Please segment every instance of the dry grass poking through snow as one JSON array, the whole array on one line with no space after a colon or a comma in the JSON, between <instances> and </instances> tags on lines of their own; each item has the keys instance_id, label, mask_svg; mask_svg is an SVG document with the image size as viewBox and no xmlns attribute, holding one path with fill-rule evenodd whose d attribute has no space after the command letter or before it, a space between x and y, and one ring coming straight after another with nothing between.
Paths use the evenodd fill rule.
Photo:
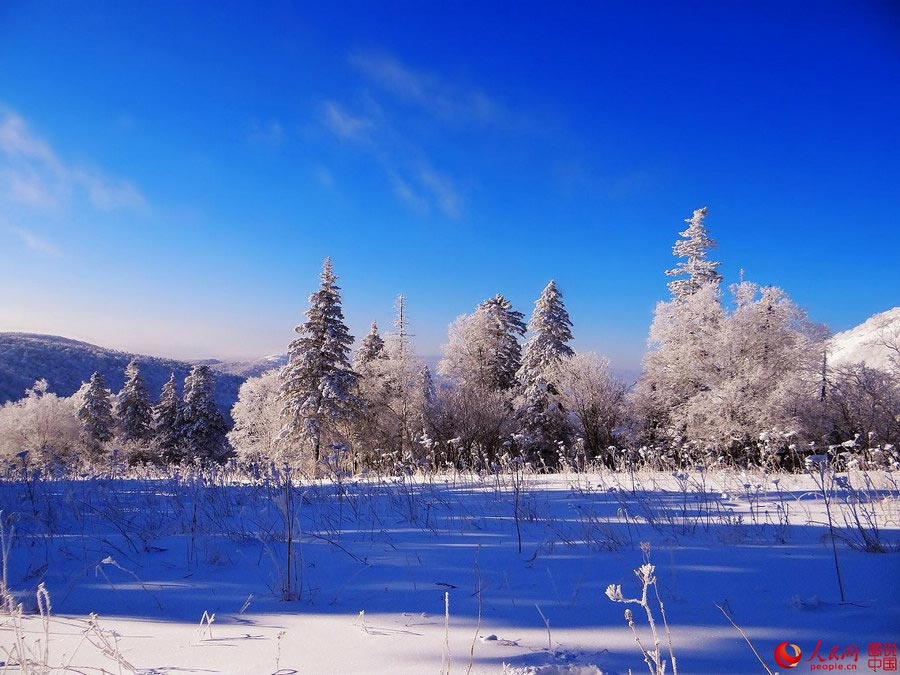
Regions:
<instances>
[{"instance_id":1,"label":"dry grass poking through snow","mask_svg":"<svg viewBox=\"0 0 900 675\"><path fill-rule=\"evenodd\" d=\"M174 669L202 669L216 672L567 673L684 672L759 672L779 642L841 644L891 641L900 622L897 543L900 538L900 492L891 471L835 471L774 475L759 471L606 472L535 475L522 471L488 474L439 474L311 480L302 476L250 476L227 471L50 480L37 476L0 481L3 569L0 585L0 655L5 671L158 672ZM648 622L627 618L607 598L639 608ZM738 624L764 663L760 664L729 621ZM635 596L631 571L642 555ZM837 582L834 558L840 562L841 588Z\"/></svg>"}]
</instances>

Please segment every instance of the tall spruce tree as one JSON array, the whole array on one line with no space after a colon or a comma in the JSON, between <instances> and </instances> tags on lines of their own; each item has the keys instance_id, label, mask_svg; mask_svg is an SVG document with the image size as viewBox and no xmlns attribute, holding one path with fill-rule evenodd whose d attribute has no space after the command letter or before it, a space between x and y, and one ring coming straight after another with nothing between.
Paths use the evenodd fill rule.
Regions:
<instances>
[{"instance_id":1,"label":"tall spruce tree","mask_svg":"<svg viewBox=\"0 0 900 675\"><path fill-rule=\"evenodd\" d=\"M377 323L373 321L369 332L362 341L359 348L354 355L353 366L355 371L360 372L367 366L379 358L385 358L384 349L384 341L379 333Z\"/></svg>"},{"instance_id":2,"label":"tall spruce tree","mask_svg":"<svg viewBox=\"0 0 900 675\"><path fill-rule=\"evenodd\" d=\"M309 297L310 307L306 313L307 321L294 329L300 336L289 345L287 363L280 373L281 385L279 397L282 403L282 414L285 422L281 435L282 443L296 443L306 440L311 445L313 458L318 463L322 441L336 431L336 423L352 417L359 404L354 392L358 377L350 367L349 352L353 339L344 323L340 293L330 258L326 258L320 278L320 288Z\"/></svg>"},{"instance_id":3,"label":"tall spruce tree","mask_svg":"<svg viewBox=\"0 0 900 675\"><path fill-rule=\"evenodd\" d=\"M153 415L152 430L156 446L159 450L160 459L168 462L180 460L178 450L179 428L179 415L181 404L178 396L175 376L173 372L169 379L163 386L160 397L153 407Z\"/></svg>"},{"instance_id":4,"label":"tall spruce tree","mask_svg":"<svg viewBox=\"0 0 900 675\"><path fill-rule=\"evenodd\" d=\"M684 279L678 279L667 283L674 299L682 300L696 293L704 284L721 282L721 275L716 271L721 263L707 260L708 251L716 246L716 242L709 237L703 221L707 214L707 206L694 211L692 217L684 221L689 224L688 228L680 233L681 239L676 242L673 248L674 256L686 259L676 264L675 268L665 271L666 276L688 276Z\"/></svg>"},{"instance_id":5,"label":"tall spruce tree","mask_svg":"<svg viewBox=\"0 0 900 675\"><path fill-rule=\"evenodd\" d=\"M116 415L122 440L144 440L149 437L153 417L153 413L146 386L138 366L137 361L133 359L125 369L126 380L123 388L119 393L116 408Z\"/></svg>"},{"instance_id":6,"label":"tall spruce tree","mask_svg":"<svg viewBox=\"0 0 900 675\"><path fill-rule=\"evenodd\" d=\"M214 396L214 377L208 365L198 365L193 367L185 380L183 401L178 418L178 444L183 459L197 459L203 462L223 462L230 452L226 441L227 425L223 415L216 406Z\"/></svg>"},{"instance_id":7,"label":"tall spruce tree","mask_svg":"<svg viewBox=\"0 0 900 675\"><path fill-rule=\"evenodd\" d=\"M483 301L478 307L478 311L483 312L491 319L488 343L489 353L485 355L487 361L486 374L488 386L494 390L509 390L517 384L517 373L521 365L522 349L518 339L525 336L526 328L523 319L523 314L513 309L511 303L500 293L493 298Z\"/></svg>"},{"instance_id":8,"label":"tall spruce tree","mask_svg":"<svg viewBox=\"0 0 900 675\"><path fill-rule=\"evenodd\" d=\"M567 343L572 339L571 327L572 323L555 282L551 279L536 302L529 326L532 335L526 343L518 375L524 389L517 402L517 415L520 425L520 432L525 440L525 453L533 460L538 460L549 466L556 466L560 444L565 445L570 439L570 431L567 414L563 406L556 380L555 370L564 360L572 357L575 353Z\"/></svg>"},{"instance_id":9,"label":"tall spruce tree","mask_svg":"<svg viewBox=\"0 0 900 675\"><path fill-rule=\"evenodd\" d=\"M552 368L563 360L572 356L574 352L567 342L572 339L571 328L572 324L562 299L562 295L552 279L544 289L537 301L528 327L532 334L525 344L519 376L520 380L527 386L541 380L548 382L552 380Z\"/></svg>"},{"instance_id":10,"label":"tall spruce tree","mask_svg":"<svg viewBox=\"0 0 900 675\"><path fill-rule=\"evenodd\" d=\"M78 409L77 416L82 426L83 438L90 449L94 452L98 452L104 443L112 439L114 426L110 396L102 376L99 372L94 372L87 386L84 390L82 402Z\"/></svg>"}]
</instances>

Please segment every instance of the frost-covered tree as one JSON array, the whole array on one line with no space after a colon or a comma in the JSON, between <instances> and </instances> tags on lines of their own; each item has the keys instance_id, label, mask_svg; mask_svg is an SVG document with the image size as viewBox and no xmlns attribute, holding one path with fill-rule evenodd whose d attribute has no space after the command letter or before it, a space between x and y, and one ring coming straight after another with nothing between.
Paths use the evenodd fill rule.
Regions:
<instances>
[{"instance_id":1,"label":"frost-covered tree","mask_svg":"<svg viewBox=\"0 0 900 675\"><path fill-rule=\"evenodd\" d=\"M100 372L93 372L87 387L83 391L82 400L78 408L77 416L82 426L82 433L85 444L92 453L98 453L106 442L113 438L114 422L112 414L112 405L109 392L106 388L105 382Z\"/></svg>"},{"instance_id":2,"label":"frost-covered tree","mask_svg":"<svg viewBox=\"0 0 900 675\"><path fill-rule=\"evenodd\" d=\"M384 358L384 341L379 333L377 323L373 321L369 332L362 341L359 348L354 355L353 368L357 373L361 372L367 365L380 358Z\"/></svg>"},{"instance_id":3,"label":"frost-covered tree","mask_svg":"<svg viewBox=\"0 0 900 675\"><path fill-rule=\"evenodd\" d=\"M438 365L438 373L449 380L449 385L441 388L431 409L432 415L430 431L447 459L458 466L492 466L509 445L515 429L513 399L517 386L516 374L521 366L521 347L518 340L525 332L522 314L514 310L507 299L500 294L479 304L472 314L459 316L448 329L448 342L443 349L443 356Z\"/></svg>"},{"instance_id":4,"label":"frost-covered tree","mask_svg":"<svg viewBox=\"0 0 900 675\"><path fill-rule=\"evenodd\" d=\"M650 329L647 352L643 360L642 373L631 395L631 410L636 433L642 441L670 440L684 434L682 409L693 396L708 388L716 377L717 354L720 349L720 331L724 315L719 285L711 282L703 286L696 292L683 298L658 303Z\"/></svg>"},{"instance_id":5,"label":"frost-covered tree","mask_svg":"<svg viewBox=\"0 0 900 675\"><path fill-rule=\"evenodd\" d=\"M680 233L682 238L673 246L673 256L685 259L664 273L668 276L687 276L668 283L673 299L657 304L648 341L648 351L643 360L642 374L630 396L630 414L632 425L639 439L643 441L670 440L681 437L685 430L684 409L693 396L708 389L716 374L719 333L724 315L721 299L719 263L707 260L708 251L715 246L703 223L708 210L704 207L694 211L687 229Z\"/></svg>"},{"instance_id":6,"label":"frost-covered tree","mask_svg":"<svg viewBox=\"0 0 900 675\"><path fill-rule=\"evenodd\" d=\"M853 439L857 436L868 441L870 447L887 445L900 446L900 379L886 372L857 363L840 366L829 371L829 384L824 405L827 416L827 439L830 443L839 444ZM886 463L884 452L880 451L883 456L879 462L877 453L868 453L871 460L877 463Z\"/></svg>"},{"instance_id":7,"label":"frost-covered tree","mask_svg":"<svg viewBox=\"0 0 900 675\"><path fill-rule=\"evenodd\" d=\"M281 439L296 451L296 443L309 443L314 461L318 462L323 441L339 434L339 425L352 417L358 408L358 400L354 392L357 382L357 375L350 367L349 352L353 339L344 323L340 293L330 259L326 258L320 278L320 288L309 297L310 307L306 313L307 321L295 329L300 336L289 345L287 363L280 373L281 384L279 397L282 404L283 425Z\"/></svg>"},{"instance_id":8,"label":"frost-covered tree","mask_svg":"<svg viewBox=\"0 0 900 675\"><path fill-rule=\"evenodd\" d=\"M22 399L9 402L0 407L0 457L16 464L45 467L62 464L71 464L73 456L80 442L81 428L72 399L59 397L48 391L47 381L42 379L35 382Z\"/></svg>"},{"instance_id":9,"label":"frost-covered tree","mask_svg":"<svg viewBox=\"0 0 900 675\"><path fill-rule=\"evenodd\" d=\"M809 417L812 405L819 397L821 355L824 348L825 331L822 327L812 323L781 289L774 287L761 288L749 281L731 286L734 309L722 322L715 343L714 366L702 388L684 408L679 417L688 437L719 447L747 443L763 434L769 439L802 437L808 439L814 427Z\"/></svg>"},{"instance_id":10,"label":"frost-covered tree","mask_svg":"<svg viewBox=\"0 0 900 675\"><path fill-rule=\"evenodd\" d=\"M115 410L121 438L126 441L143 441L149 437L153 418L153 413L145 383L141 374L136 360L132 360L126 368L125 373L126 378L125 383L117 398Z\"/></svg>"},{"instance_id":11,"label":"frost-covered tree","mask_svg":"<svg viewBox=\"0 0 900 675\"><path fill-rule=\"evenodd\" d=\"M179 422L179 416L181 404L178 396L175 376L172 372L169 379L163 386L160 397L152 410L153 414L152 431L155 445L159 452L159 458L168 461L174 461L178 459Z\"/></svg>"},{"instance_id":12,"label":"frost-covered tree","mask_svg":"<svg viewBox=\"0 0 900 675\"><path fill-rule=\"evenodd\" d=\"M494 324L492 318L485 312L476 312L459 316L448 328L448 342L443 348L443 355L437 367L438 374L461 385L490 390L491 370L489 366L489 355L492 351L491 346L491 337Z\"/></svg>"},{"instance_id":13,"label":"frost-covered tree","mask_svg":"<svg viewBox=\"0 0 900 675\"><path fill-rule=\"evenodd\" d=\"M731 286L733 311L727 313L722 306L718 283L706 283L693 294L658 305L650 336L650 350L645 357L643 373L632 395L632 409L644 440L690 441L698 450L714 450L720 458L728 454L735 460L775 464L786 447L799 439L811 440L820 426L816 419L821 386L820 364L825 334L821 326L812 323L781 289L744 282ZM754 449L758 447L765 447L766 458Z\"/></svg>"},{"instance_id":14,"label":"frost-covered tree","mask_svg":"<svg viewBox=\"0 0 900 675\"><path fill-rule=\"evenodd\" d=\"M568 448L572 439L572 428L569 423L568 413L564 407L557 385L538 379L525 387L516 400L516 414L518 422L518 431L516 436L520 451L530 462L550 468L557 467L560 454Z\"/></svg>"},{"instance_id":15,"label":"frost-covered tree","mask_svg":"<svg viewBox=\"0 0 900 675\"><path fill-rule=\"evenodd\" d=\"M572 338L571 328L572 324L562 299L562 295L556 286L555 282L551 279L536 302L528 328L532 334L526 342L518 375L520 380L527 386L540 381L549 382L552 369L565 359L571 357L574 353L571 347L567 344Z\"/></svg>"},{"instance_id":16,"label":"frost-covered tree","mask_svg":"<svg viewBox=\"0 0 900 675\"><path fill-rule=\"evenodd\" d=\"M222 414L216 406L214 395L214 377L208 365L197 365L192 368L184 383L184 394L178 417L178 449L181 460L198 460L202 462L224 462L230 451L226 441L227 424Z\"/></svg>"},{"instance_id":17,"label":"frost-covered tree","mask_svg":"<svg viewBox=\"0 0 900 675\"><path fill-rule=\"evenodd\" d=\"M572 338L572 323L555 282L550 280L537 301L528 327L532 334L526 342L518 375L523 389L515 404L520 427L519 434L523 451L533 461L539 461L548 466L555 466L562 446L567 447L571 440L571 429L556 380L559 368L563 362L575 355L568 343Z\"/></svg>"},{"instance_id":18,"label":"frost-covered tree","mask_svg":"<svg viewBox=\"0 0 900 675\"><path fill-rule=\"evenodd\" d=\"M707 214L707 206L694 211L692 217L684 221L689 224L688 228L680 233L682 239L675 243L672 254L685 260L678 263L675 268L666 271L666 276L687 276L687 279L677 279L667 284L674 299L683 299L692 295L709 283L719 284L722 276L716 271L721 263L707 260L708 251L716 246L715 241L709 237L703 221Z\"/></svg>"},{"instance_id":19,"label":"frost-covered tree","mask_svg":"<svg viewBox=\"0 0 900 675\"><path fill-rule=\"evenodd\" d=\"M555 378L565 408L569 413L571 425L582 442L587 459L599 459L609 468L614 468L614 458L608 449L617 443L616 430L624 418L625 384L611 373L608 359L594 353L578 353L558 366Z\"/></svg>"},{"instance_id":20,"label":"frost-covered tree","mask_svg":"<svg viewBox=\"0 0 900 675\"><path fill-rule=\"evenodd\" d=\"M485 355L487 384L488 388L496 390L509 390L517 384L517 373L522 364L522 350L519 339L524 337L526 330L523 314L513 309L511 303L500 293L493 298L486 300L479 305L477 311L485 314L491 320L487 325L487 351Z\"/></svg>"},{"instance_id":21,"label":"frost-covered tree","mask_svg":"<svg viewBox=\"0 0 900 675\"><path fill-rule=\"evenodd\" d=\"M418 459L418 440L422 431L426 409L425 391L422 379L423 364L416 355L408 331L405 300L401 294L397 300L397 317L394 324L396 332L385 335L382 347L373 358L360 363L359 393L365 408L357 426L357 445L360 452L359 462L372 464L381 455L388 454L407 461Z\"/></svg>"},{"instance_id":22,"label":"frost-covered tree","mask_svg":"<svg viewBox=\"0 0 900 675\"><path fill-rule=\"evenodd\" d=\"M274 461L280 463L284 461L278 442L278 437L282 427L281 406L278 401L280 383L278 370L271 370L258 377L250 377L240 387L238 400L232 408L233 428L228 435L228 439L240 460L250 462L259 462Z\"/></svg>"},{"instance_id":23,"label":"frost-covered tree","mask_svg":"<svg viewBox=\"0 0 900 675\"><path fill-rule=\"evenodd\" d=\"M481 303L473 314L460 316L450 327L448 334L448 344L444 347L442 359L438 366L438 373L467 386L475 386L487 390L507 390L516 385L516 374L521 365L521 347L518 340L525 332L522 314L514 310L507 299L500 294Z\"/></svg>"}]
</instances>

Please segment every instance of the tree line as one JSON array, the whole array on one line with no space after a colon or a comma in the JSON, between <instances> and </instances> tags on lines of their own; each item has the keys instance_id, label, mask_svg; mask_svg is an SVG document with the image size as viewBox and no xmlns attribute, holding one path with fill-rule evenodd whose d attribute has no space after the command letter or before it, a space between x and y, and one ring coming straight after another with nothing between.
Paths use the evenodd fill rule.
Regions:
<instances>
[{"instance_id":1,"label":"tree line","mask_svg":"<svg viewBox=\"0 0 900 675\"><path fill-rule=\"evenodd\" d=\"M245 381L232 411L234 425L230 432L213 402L213 376L207 366L194 366L178 398L173 375L156 404L151 406L136 362L127 366L125 387L113 398L97 372L73 398L77 423L47 431L59 402L39 384L21 401L0 408L0 450L33 449L47 459L76 432L81 453L96 461L116 448L132 463L224 462L232 457L243 463L303 466L312 471L362 472L452 468L486 470L526 465L545 470L601 464L614 469L644 461L672 467L721 463L791 468L801 466L803 456L828 446L875 463L897 462L895 444L900 442L900 359L891 374L858 365L832 369L827 362L826 328L811 321L782 289L741 280L723 293L719 262L709 259L715 245L706 228L707 208L695 210L672 248L677 264L668 271L670 298L656 305L641 375L631 388L612 373L607 359L595 353L576 353L571 346L573 326L559 288L551 279L537 300L529 321L500 293L451 323L436 374L418 358L408 332L406 302L399 295L394 329L383 334L375 323L352 353L353 339L343 319L341 291L330 258L326 260L284 367Z\"/></svg>"},{"instance_id":2,"label":"tree line","mask_svg":"<svg viewBox=\"0 0 900 675\"><path fill-rule=\"evenodd\" d=\"M179 396L174 373L164 385L159 399L152 404L136 359L126 366L124 387L117 395L109 391L101 374L97 372L71 397L59 397L49 391L46 380L38 380L21 400L0 407L0 453L22 460L15 463L59 470L101 465L117 459L131 463L172 464L188 462L221 463L233 455L227 441L228 424L214 402L214 377L207 365L194 366L183 382L183 394Z\"/></svg>"}]
</instances>

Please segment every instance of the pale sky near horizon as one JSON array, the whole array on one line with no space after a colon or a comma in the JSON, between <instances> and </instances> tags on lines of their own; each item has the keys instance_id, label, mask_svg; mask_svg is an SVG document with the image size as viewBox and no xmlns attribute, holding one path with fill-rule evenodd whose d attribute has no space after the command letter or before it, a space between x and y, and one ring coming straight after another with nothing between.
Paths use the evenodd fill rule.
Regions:
<instances>
[{"instance_id":1,"label":"pale sky near horizon","mask_svg":"<svg viewBox=\"0 0 900 675\"><path fill-rule=\"evenodd\" d=\"M572 3L338 3L28 2L12 0L0 9L0 329L57 334L130 351L183 358L251 358L285 351L327 254L333 259L351 332L361 338L373 319L389 331L396 294L403 293L419 354L438 354L450 321L500 291L527 317L547 280L555 278L573 318L576 349L604 352L622 369L638 365L655 303L668 297L664 270L675 263L670 250L691 211L704 204L727 286L739 277L784 288L814 318L838 332L899 304L900 204L900 10L891 2L749 3Z\"/></svg>"}]
</instances>

